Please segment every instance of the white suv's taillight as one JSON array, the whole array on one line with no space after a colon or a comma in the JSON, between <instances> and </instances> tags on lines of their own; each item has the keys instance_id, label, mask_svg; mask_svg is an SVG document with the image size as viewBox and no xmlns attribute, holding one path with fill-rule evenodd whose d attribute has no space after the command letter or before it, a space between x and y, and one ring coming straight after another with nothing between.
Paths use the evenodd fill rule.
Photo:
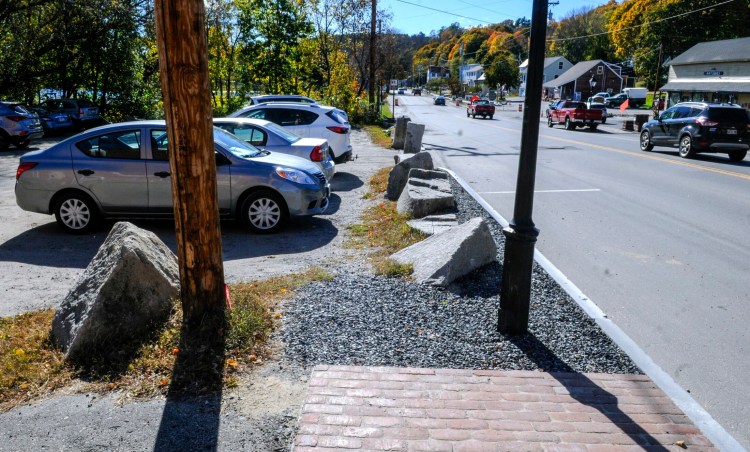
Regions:
<instances>
[{"instance_id":1,"label":"white suv's taillight","mask_svg":"<svg viewBox=\"0 0 750 452\"><path fill-rule=\"evenodd\" d=\"M348 127L340 126L327 126L327 129L339 134L347 134L349 130L349 128Z\"/></svg>"}]
</instances>

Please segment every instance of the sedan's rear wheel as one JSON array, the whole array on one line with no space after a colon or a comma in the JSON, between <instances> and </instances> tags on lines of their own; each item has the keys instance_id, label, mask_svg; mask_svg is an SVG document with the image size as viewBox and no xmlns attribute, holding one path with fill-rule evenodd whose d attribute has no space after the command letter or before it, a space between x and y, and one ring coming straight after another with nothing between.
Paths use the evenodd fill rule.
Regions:
<instances>
[{"instance_id":1,"label":"sedan's rear wheel","mask_svg":"<svg viewBox=\"0 0 750 452\"><path fill-rule=\"evenodd\" d=\"M652 151L654 146L652 142L651 143L651 139L649 131L645 130L641 132L640 139L640 149L643 151L648 152Z\"/></svg>"},{"instance_id":2,"label":"sedan's rear wheel","mask_svg":"<svg viewBox=\"0 0 750 452\"><path fill-rule=\"evenodd\" d=\"M679 146L679 155L683 158L691 158L695 157L696 153L692 143L692 139L690 135L685 135L680 139Z\"/></svg>"},{"instance_id":3,"label":"sedan's rear wheel","mask_svg":"<svg viewBox=\"0 0 750 452\"><path fill-rule=\"evenodd\" d=\"M548 116L547 119L547 123L548 127L552 128L553 126L553 122L551 116Z\"/></svg>"},{"instance_id":4,"label":"sedan's rear wheel","mask_svg":"<svg viewBox=\"0 0 750 452\"><path fill-rule=\"evenodd\" d=\"M571 122L569 117L566 117L565 122L565 129L568 130L573 130L575 129L575 125Z\"/></svg>"},{"instance_id":5,"label":"sedan's rear wheel","mask_svg":"<svg viewBox=\"0 0 750 452\"><path fill-rule=\"evenodd\" d=\"M288 212L285 204L278 194L267 190L263 190L251 194L243 203L241 209L241 216L243 223L256 233L265 234L273 233L278 231L286 224L288 217Z\"/></svg>"},{"instance_id":6,"label":"sedan's rear wheel","mask_svg":"<svg viewBox=\"0 0 750 452\"><path fill-rule=\"evenodd\" d=\"M16 148L21 149L25 149L30 145L31 141L30 139L25 139L27 140L24 140L15 144Z\"/></svg>"},{"instance_id":7,"label":"sedan's rear wheel","mask_svg":"<svg viewBox=\"0 0 750 452\"><path fill-rule=\"evenodd\" d=\"M56 202L54 211L56 220L59 226L68 233L77 234L82 234L87 233L94 229L99 223L100 215L94 202L87 196L81 193L71 192L62 195Z\"/></svg>"},{"instance_id":8,"label":"sedan's rear wheel","mask_svg":"<svg viewBox=\"0 0 750 452\"><path fill-rule=\"evenodd\" d=\"M744 151L736 151L729 153L729 159L734 162L738 162L743 160L746 156L748 151L746 150L742 150Z\"/></svg>"}]
</instances>

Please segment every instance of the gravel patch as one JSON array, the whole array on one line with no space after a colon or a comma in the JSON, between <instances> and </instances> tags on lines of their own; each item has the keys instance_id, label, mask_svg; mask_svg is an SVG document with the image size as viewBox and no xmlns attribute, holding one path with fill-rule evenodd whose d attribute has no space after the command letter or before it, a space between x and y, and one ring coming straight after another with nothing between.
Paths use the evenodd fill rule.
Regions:
<instances>
[{"instance_id":1,"label":"gravel patch","mask_svg":"<svg viewBox=\"0 0 750 452\"><path fill-rule=\"evenodd\" d=\"M478 216L486 218L498 247L498 261L464 278L445 290L398 279L364 274L341 273L333 281L313 283L300 290L295 298L285 305L285 320L279 337L286 345L286 361L305 367L322 364L515 370L537 370L551 372L642 373L629 357L619 349L539 265L534 263L529 333L521 336L505 336L496 331L504 242L500 225L470 196L454 183L459 223Z\"/></svg>"}]
</instances>

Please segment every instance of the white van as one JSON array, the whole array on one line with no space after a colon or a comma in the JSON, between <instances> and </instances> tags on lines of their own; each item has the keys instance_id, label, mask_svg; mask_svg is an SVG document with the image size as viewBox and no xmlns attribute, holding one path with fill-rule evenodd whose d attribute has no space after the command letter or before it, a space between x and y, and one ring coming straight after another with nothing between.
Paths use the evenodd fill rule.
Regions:
<instances>
[{"instance_id":1,"label":"white van","mask_svg":"<svg viewBox=\"0 0 750 452\"><path fill-rule=\"evenodd\" d=\"M646 97L648 92L647 88L624 88L622 92L628 95L629 101L629 106L632 108L637 108L644 104L646 100Z\"/></svg>"}]
</instances>

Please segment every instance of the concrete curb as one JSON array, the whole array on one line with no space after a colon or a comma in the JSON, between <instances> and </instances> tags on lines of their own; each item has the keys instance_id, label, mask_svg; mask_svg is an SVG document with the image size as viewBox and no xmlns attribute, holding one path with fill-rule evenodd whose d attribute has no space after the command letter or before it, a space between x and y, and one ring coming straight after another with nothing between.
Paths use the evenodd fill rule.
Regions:
<instances>
[{"instance_id":1,"label":"concrete curb","mask_svg":"<svg viewBox=\"0 0 750 452\"><path fill-rule=\"evenodd\" d=\"M745 450L718 422L660 367L626 334L589 298L536 248L534 256L536 261L565 291L602 329L644 372L691 420L716 447L723 451L741 451ZM440 167L435 169L445 171L453 177L504 229L510 224L487 203L461 178L449 169Z\"/></svg>"}]
</instances>

